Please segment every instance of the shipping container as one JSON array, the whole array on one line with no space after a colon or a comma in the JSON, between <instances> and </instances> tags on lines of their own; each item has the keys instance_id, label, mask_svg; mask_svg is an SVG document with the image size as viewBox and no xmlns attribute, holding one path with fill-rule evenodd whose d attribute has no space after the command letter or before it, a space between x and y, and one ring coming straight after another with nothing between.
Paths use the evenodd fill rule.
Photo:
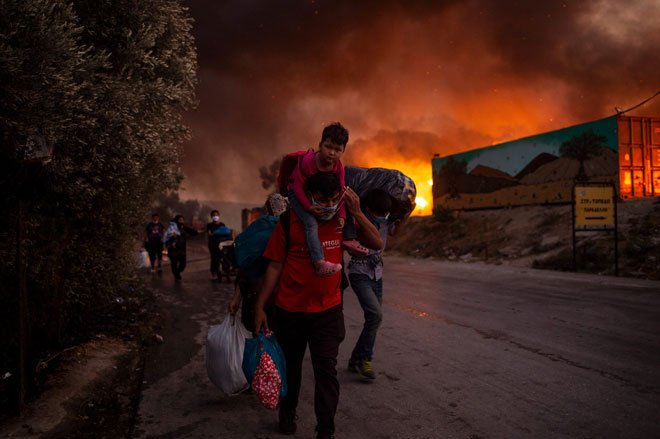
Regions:
<instances>
[{"instance_id":1,"label":"shipping container","mask_svg":"<svg viewBox=\"0 0 660 439\"><path fill-rule=\"evenodd\" d=\"M584 170L590 181L603 182L613 182L622 198L660 196L660 118L615 115L607 118L444 157L437 157L432 160L433 180L433 205L462 210L549 203L566 203L571 201L571 189L580 168L580 162L573 157L560 155L560 148L563 142L591 133L598 137L600 146L583 164Z\"/></svg>"}]
</instances>

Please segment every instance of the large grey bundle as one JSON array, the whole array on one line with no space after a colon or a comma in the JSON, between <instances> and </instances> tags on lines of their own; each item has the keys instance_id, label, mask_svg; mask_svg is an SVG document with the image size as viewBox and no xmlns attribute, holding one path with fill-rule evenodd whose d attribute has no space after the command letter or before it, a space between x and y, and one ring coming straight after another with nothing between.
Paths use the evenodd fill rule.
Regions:
<instances>
[{"instance_id":1,"label":"large grey bundle","mask_svg":"<svg viewBox=\"0 0 660 439\"><path fill-rule=\"evenodd\" d=\"M393 204L390 216L393 220L404 218L410 214L415 208L416 188L414 181L409 177L397 170L381 168L366 168L347 166L345 168L345 182L350 187L363 199L369 190L377 188L386 191L392 198Z\"/></svg>"}]
</instances>

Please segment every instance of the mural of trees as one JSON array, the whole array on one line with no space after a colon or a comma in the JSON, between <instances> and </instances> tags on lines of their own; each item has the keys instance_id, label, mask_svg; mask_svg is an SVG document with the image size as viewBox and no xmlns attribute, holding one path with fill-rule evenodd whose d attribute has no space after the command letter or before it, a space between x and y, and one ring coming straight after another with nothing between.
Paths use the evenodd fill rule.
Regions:
<instances>
[{"instance_id":1,"label":"mural of trees","mask_svg":"<svg viewBox=\"0 0 660 439\"><path fill-rule=\"evenodd\" d=\"M457 160L450 156L440 170L440 177L443 179L447 189L444 193L449 193L450 197L454 198L459 195L458 179L463 175L467 175L467 162L462 160Z\"/></svg>"},{"instance_id":2,"label":"mural of trees","mask_svg":"<svg viewBox=\"0 0 660 439\"><path fill-rule=\"evenodd\" d=\"M595 134L592 129L581 134L575 136L569 140L562 142L559 152L561 156L579 161L579 170L576 178L579 182L588 180L584 166L585 161L598 156L602 154L603 150L606 146L607 137Z\"/></svg>"}]
</instances>

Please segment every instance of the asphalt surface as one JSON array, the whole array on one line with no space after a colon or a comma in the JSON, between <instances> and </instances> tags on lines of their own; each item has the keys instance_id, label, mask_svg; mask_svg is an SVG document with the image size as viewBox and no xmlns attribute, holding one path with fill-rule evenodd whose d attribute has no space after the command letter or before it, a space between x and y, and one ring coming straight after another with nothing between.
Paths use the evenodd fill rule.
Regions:
<instances>
[{"instance_id":1,"label":"asphalt surface","mask_svg":"<svg viewBox=\"0 0 660 439\"><path fill-rule=\"evenodd\" d=\"M345 294L346 341L341 345L339 357L340 402L336 420L336 438L605 438L660 438L660 282L656 282L495 266L388 257L385 261L384 320L377 339L374 367L379 377L372 383L363 383L345 367L362 325L362 313L350 288ZM205 250L193 247L189 252L190 263L180 284L175 284L169 271L148 280L160 296L164 342L149 351L134 438L290 438L276 433L277 414L261 406L254 394L226 396L207 379L204 341L209 327L223 321L234 285L210 280ZM313 438L315 422L313 411L313 373L307 356L300 402L297 438Z\"/></svg>"}]
</instances>

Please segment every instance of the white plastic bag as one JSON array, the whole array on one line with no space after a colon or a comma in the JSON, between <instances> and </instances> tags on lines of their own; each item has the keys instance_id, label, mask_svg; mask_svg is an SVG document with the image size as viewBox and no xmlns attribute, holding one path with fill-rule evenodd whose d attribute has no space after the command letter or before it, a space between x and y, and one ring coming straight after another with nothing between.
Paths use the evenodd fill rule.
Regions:
<instances>
[{"instance_id":1,"label":"white plastic bag","mask_svg":"<svg viewBox=\"0 0 660 439\"><path fill-rule=\"evenodd\" d=\"M143 248L142 248L138 256L138 267L141 268L148 268L151 266L149 257L147 251Z\"/></svg>"},{"instance_id":2,"label":"white plastic bag","mask_svg":"<svg viewBox=\"0 0 660 439\"><path fill-rule=\"evenodd\" d=\"M247 389L249 385L242 370L242 362L246 337L252 339L252 335L236 317L228 314L221 324L210 328L207 336L206 351L206 362L208 375L211 381L223 391L228 394L238 393Z\"/></svg>"}]
</instances>

